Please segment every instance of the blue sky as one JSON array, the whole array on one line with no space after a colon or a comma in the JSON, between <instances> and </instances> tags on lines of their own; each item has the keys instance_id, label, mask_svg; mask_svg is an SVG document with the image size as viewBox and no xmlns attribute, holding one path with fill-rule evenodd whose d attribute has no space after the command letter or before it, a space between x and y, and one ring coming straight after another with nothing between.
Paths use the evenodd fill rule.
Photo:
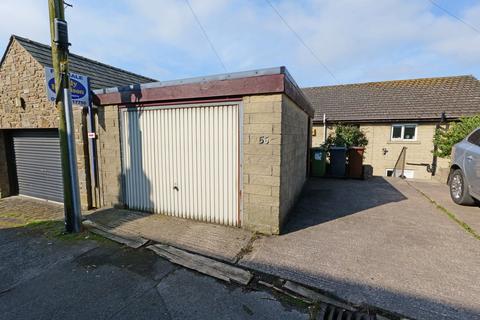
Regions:
<instances>
[{"instance_id":1,"label":"blue sky","mask_svg":"<svg viewBox=\"0 0 480 320\"><path fill-rule=\"evenodd\" d=\"M189 0L229 72L285 65L300 86L311 86L372 81L467 74L480 78L480 34L438 9L428 0L271 0L280 13L335 75L338 81L334 80L282 22L264 0ZM225 71L208 44L184 0L68 0L74 7L66 9L72 52L160 80L167 80L221 73ZM11 34L16 34L49 44L49 32L47 0L1 0L0 46L5 47ZM434 0L440 5L480 30L480 0Z\"/></svg>"}]
</instances>

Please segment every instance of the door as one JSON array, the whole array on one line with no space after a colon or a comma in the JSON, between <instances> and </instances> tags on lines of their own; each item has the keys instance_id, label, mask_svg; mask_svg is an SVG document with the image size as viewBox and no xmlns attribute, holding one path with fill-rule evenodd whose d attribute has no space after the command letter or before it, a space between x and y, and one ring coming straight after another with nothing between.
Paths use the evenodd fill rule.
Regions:
<instances>
[{"instance_id":1,"label":"door","mask_svg":"<svg viewBox=\"0 0 480 320\"><path fill-rule=\"evenodd\" d=\"M124 190L124 202L130 208L178 217L234 226L238 226L240 222L239 197L240 190L239 147L239 108L238 104L176 106L162 107L149 107L123 110L121 114L122 126L122 159Z\"/></svg>"},{"instance_id":2,"label":"door","mask_svg":"<svg viewBox=\"0 0 480 320\"><path fill-rule=\"evenodd\" d=\"M468 149L466 150L465 157L465 172L467 180L469 184L470 192L476 196L474 197L480 197L480 129L476 129L467 139L469 143Z\"/></svg>"},{"instance_id":3,"label":"door","mask_svg":"<svg viewBox=\"0 0 480 320\"><path fill-rule=\"evenodd\" d=\"M14 130L11 134L18 191L19 194L52 201L63 202L63 186L59 139L57 130Z\"/></svg>"}]
</instances>

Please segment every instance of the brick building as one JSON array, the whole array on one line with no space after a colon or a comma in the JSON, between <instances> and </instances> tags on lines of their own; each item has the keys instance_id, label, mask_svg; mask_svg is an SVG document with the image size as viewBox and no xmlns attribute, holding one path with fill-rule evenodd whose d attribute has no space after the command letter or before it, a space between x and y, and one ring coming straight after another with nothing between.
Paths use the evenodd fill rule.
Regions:
<instances>
[{"instance_id":1,"label":"brick building","mask_svg":"<svg viewBox=\"0 0 480 320\"><path fill-rule=\"evenodd\" d=\"M278 68L167 82L159 82L76 55L70 54L70 71L88 76L94 93L96 138L96 185L91 180L85 116L82 108L76 107L74 111L75 133L82 209L117 206L222 224L243 227L266 233L279 233L288 213L300 194L307 175L307 158L313 109L285 68ZM63 197L57 126L58 119L55 106L47 100L44 68L52 65L50 47L21 37L12 36L0 64L0 197L18 194L62 202Z\"/></svg>"},{"instance_id":2,"label":"brick building","mask_svg":"<svg viewBox=\"0 0 480 320\"><path fill-rule=\"evenodd\" d=\"M17 36L12 36L0 63L0 198L19 193L30 196L61 202L63 196L57 127L58 123L57 111L54 104L47 99L45 79L45 67L51 67L51 50L49 46ZM70 53L70 71L88 76L93 89L110 86L149 82L153 80ZM82 209L95 206L91 194L88 167L88 156L85 141L85 114L81 107L75 106L74 111L77 152Z\"/></svg>"},{"instance_id":3,"label":"brick building","mask_svg":"<svg viewBox=\"0 0 480 320\"><path fill-rule=\"evenodd\" d=\"M424 179L434 178L445 182L449 172L449 159L435 158L432 152L434 150L433 137L437 126L446 127L450 121L457 121L460 117L480 114L480 82L472 76L457 76L365 83L307 88L302 89L315 109L312 144L319 147L324 141L325 129L329 135L338 123L356 125L365 133L370 143L366 146L364 163L373 166L373 175L386 176L391 175L396 162L403 148L406 147L406 161L405 174L407 178ZM325 113L327 120L326 129L322 121Z\"/></svg>"},{"instance_id":4,"label":"brick building","mask_svg":"<svg viewBox=\"0 0 480 320\"><path fill-rule=\"evenodd\" d=\"M142 211L155 212L204 221L242 227L268 234L278 234L290 210L299 196L307 176L307 166L310 126L313 109L284 67L255 71L142 85L96 90L95 103L98 107L98 120L105 123L98 125L99 152L103 160L100 164L102 195L105 206L122 205Z\"/></svg>"}]
</instances>

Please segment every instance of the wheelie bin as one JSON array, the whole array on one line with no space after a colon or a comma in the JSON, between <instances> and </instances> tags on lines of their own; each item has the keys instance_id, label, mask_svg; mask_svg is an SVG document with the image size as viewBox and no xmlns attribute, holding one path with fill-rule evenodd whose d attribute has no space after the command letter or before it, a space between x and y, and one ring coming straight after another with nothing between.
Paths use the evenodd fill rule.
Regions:
<instances>
[{"instance_id":1,"label":"wheelie bin","mask_svg":"<svg viewBox=\"0 0 480 320\"><path fill-rule=\"evenodd\" d=\"M363 176L363 156L365 149L366 148L360 147L350 147L348 150L348 160L347 171L348 177L353 178L362 178Z\"/></svg>"},{"instance_id":2,"label":"wheelie bin","mask_svg":"<svg viewBox=\"0 0 480 320\"><path fill-rule=\"evenodd\" d=\"M322 177L325 175L326 167L326 152L324 148L320 147L313 147L315 148L311 148L310 152L311 170L311 176L316 177Z\"/></svg>"},{"instance_id":3,"label":"wheelie bin","mask_svg":"<svg viewBox=\"0 0 480 320\"><path fill-rule=\"evenodd\" d=\"M332 177L345 177L346 171L346 156L347 148L345 147L332 147L329 149L330 157L330 173Z\"/></svg>"}]
</instances>

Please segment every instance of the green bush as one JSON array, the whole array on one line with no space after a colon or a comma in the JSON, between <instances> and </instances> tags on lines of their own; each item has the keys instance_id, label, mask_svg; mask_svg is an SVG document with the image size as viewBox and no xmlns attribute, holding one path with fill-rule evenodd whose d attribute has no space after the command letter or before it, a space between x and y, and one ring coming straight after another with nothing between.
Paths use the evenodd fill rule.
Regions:
<instances>
[{"instance_id":1,"label":"green bush","mask_svg":"<svg viewBox=\"0 0 480 320\"><path fill-rule=\"evenodd\" d=\"M459 122L452 123L447 131L441 128L437 129L434 136L433 142L437 149L434 153L434 155L444 158L450 157L453 145L459 142L464 139L467 135L480 126L480 114L474 116L461 118Z\"/></svg>"},{"instance_id":2,"label":"green bush","mask_svg":"<svg viewBox=\"0 0 480 320\"><path fill-rule=\"evenodd\" d=\"M344 125L340 124L336 126L334 134L330 134L325 143L327 147L335 146L358 147L363 147L368 144L368 140L365 135L363 131L361 131L358 127L350 125Z\"/></svg>"}]
</instances>

